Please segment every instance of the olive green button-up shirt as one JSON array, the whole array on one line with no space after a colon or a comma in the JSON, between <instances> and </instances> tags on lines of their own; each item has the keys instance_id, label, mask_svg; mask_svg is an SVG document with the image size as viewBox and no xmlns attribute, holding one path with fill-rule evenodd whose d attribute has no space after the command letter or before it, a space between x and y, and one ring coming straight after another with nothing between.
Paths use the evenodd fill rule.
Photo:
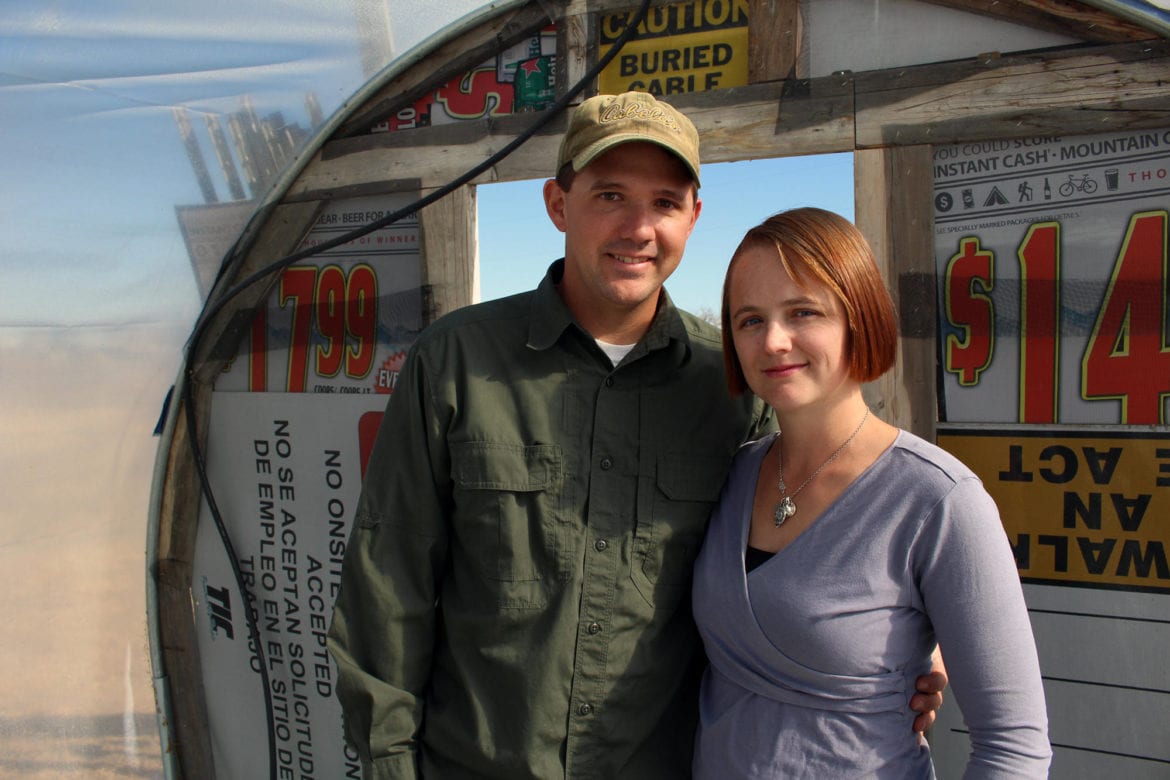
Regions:
<instances>
[{"instance_id":1,"label":"olive green button-up shirt","mask_svg":"<svg viewBox=\"0 0 1170 780\"><path fill-rule=\"evenodd\" d=\"M650 330L616 368L567 312L554 287L563 266L557 263L536 291L457 310L426 330L411 349L376 439L348 546L328 644L336 662L347 735L362 756L367 775L378 778L676 778L689 775L701 654L688 600L692 566L734 450L770 424L757 400L728 398L717 331L673 306L665 294Z\"/></svg>"}]
</instances>

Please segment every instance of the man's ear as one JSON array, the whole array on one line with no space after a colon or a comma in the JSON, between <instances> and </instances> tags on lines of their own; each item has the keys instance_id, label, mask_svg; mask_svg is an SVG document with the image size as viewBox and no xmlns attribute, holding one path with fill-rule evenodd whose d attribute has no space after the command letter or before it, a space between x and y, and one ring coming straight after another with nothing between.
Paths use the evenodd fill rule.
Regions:
<instances>
[{"instance_id":1,"label":"man's ear","mask_svg":"<svg viewBox=\"0 0 1170 780\"><path fill-rule=\"evenodd\" d=\"M543 189L543 195L547 213L550 219L560 232L566 232L567 222L565 213L566 193L554 179L550 179L545 182Z\"/></svg>"},{"instance_id":2,"label":"man's ear","mask_svg":"<svg viewBox=\"0 0 1170 780\"><path fill-rule=\"evenodd\" d=\"M699 198L696 191L695 197L695 201L692 220L690 228L688 231L688 237L693 230L698 219L702 208L702 202Z\"/></svg>"}]
</instances>

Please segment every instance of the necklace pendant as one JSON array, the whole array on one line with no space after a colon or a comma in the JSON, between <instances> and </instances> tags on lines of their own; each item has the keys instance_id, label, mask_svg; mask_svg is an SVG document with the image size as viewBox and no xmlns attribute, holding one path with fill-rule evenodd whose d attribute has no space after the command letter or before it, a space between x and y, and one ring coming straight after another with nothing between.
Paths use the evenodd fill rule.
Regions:
<instances>
[{"instance_id":1,"label":"necklace pendant","mask_svg":"<svg viewBox=\"0 0 1170 780\"><path fill-rule=\"evenodd\" d=\"M784 496L776 506L774 512L774 525L778 528L790 517L796 513L796 505L790 496Z\"/></svg>"}]
</instances>

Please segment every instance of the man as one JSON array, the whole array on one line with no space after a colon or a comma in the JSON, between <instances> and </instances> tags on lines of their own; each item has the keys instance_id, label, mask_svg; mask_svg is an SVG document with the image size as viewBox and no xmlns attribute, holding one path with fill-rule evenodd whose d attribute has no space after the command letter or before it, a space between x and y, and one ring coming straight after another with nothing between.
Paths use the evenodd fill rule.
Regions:
<instances>
[{"instance_id":1,"label":"man","mask_svg":"<svg viewBox=\"0 0 1170 780\"><path fill-rule=\"evenodd\" d=\"M368 777L676 778L688 775L702 659L690 612L691 567L734 450L773 424L757 399L731 399L725 389L718 332L674 306L661 286L678 265L700 211L698 131L683 115L645 93L587 99L572 115L559 155L556 178L543 187L547 213L565 237L565 253L535 291L458 310L426 330L411 349L373 450L347 553L330 635L348 737L358 748ZM921 709L938 708L936 694Z\"/></svg>"}]
</instances>

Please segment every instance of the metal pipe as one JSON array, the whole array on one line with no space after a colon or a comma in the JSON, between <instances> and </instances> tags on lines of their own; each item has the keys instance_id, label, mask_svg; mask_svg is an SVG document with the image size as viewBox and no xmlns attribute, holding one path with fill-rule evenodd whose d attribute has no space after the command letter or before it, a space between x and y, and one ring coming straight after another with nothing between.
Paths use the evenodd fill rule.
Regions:
<instances>
[{"instance_id":1,"label":"metal pipe","mask_svg":"<svg viewBox=\"0 0 1170 780\"><path fill-rule=\"evenodd\" d=\"M1164 38L1170 38L1170 10L1142 0L1082 0L1085 4L1109 13L1126 20L1153 32Z\"/></svg>"},{"instance_id":2,"label":"metal pipe","mask_svg":"<svg viewBox=\"0 0 1170 780\"><path fill-rule=\"evenodd\" d=\"M162 493L166 480L166 471L169 460L165 455L172 448L182 386L186 379L181 368L170 392L166 415L160 437L155 461L148 515L146 550L147 575L146 580L146 603L149 649L164 777L171 780L182 776L176 752L173 728L173 710L163 650L158 589L159 560L158 553L161 519Z\"/></svg>"}]
</instances>

